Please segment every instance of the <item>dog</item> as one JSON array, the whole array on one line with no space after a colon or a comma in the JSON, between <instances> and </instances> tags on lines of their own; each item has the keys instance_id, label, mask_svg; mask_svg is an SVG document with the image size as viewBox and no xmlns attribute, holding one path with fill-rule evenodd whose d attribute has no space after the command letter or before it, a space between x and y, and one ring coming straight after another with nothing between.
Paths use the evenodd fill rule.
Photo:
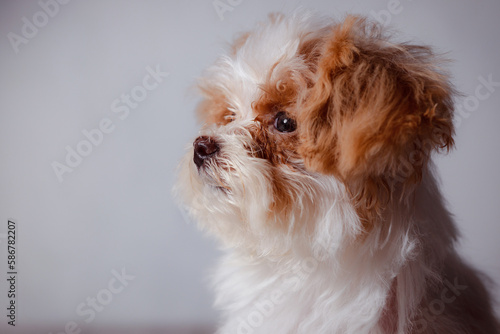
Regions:
<instances>
[{"instance_id":1,"label":"dog","mask_svg":"<svg viewBox=\"0 0 500 334\"><path fill-rule=\"evenodd\" d=\"M341 22L299 9L290 15L273 14L252 31L240 34L233 42L229 51L206 70L198 85L202 97L197 113L204 125L180 165L178 181L175 190L183 206L202 228L220 241L226 253L213 276L216 293L215 305L223 315L217 334L239 333L376 334L388 333L481 334L500 333L484 277L460 258L454 247L458 232L440 192L431 155L435 152L446 152L454 146L453 98L457 94L443 66L445 61L428 46L397 42L382 26L359 16L347 15Z\"/></svg>"}]
</instances>

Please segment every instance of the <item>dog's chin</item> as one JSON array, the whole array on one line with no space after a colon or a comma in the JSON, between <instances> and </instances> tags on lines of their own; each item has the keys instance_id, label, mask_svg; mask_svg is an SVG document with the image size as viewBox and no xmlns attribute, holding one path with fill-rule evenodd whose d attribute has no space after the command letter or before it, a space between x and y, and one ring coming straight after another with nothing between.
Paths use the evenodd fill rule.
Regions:
<instances>
[{"instance_id":1,"label":"dog's chin","mask_svg":"<svg viewBox=\"0 0 500 334\"><path fill-rule=\"evenodd\" d=\"M211 192L219 194L220 193L227 195L231 193L231 189L228 185L224 183L216 169L212 167L202 166L199 168L197 168L197 176L206 189L207 189Z\"/></svg>"}]
</instances>

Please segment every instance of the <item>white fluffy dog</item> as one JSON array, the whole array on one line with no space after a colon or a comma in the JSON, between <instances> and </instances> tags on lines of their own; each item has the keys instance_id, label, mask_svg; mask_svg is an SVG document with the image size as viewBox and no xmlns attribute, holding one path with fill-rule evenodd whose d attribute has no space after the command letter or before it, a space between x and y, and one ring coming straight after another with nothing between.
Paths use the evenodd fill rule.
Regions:
<instances>
[{"instance_id":1,"label":"white fluffy dog","mask_svg":"<svg viewBox=\"0 0 500 334\"><path fill-rule=\"evenodd\" d=\"M454 247L458 232L440 194L429 157L435 151L447 150L453 146L453 88L440 66L440 60L428 47L395 42L377 25L355 16L347 16L342 23L301 11L289 16L273 15L253 31L240 35L234 42L230 51L209 68L199 85L204 98L199 107L199 115L205 124L181 166L177 191L188 211L202 227L221 241L227 251L214 276L217 293L216 305L224 314L217 334L266 333L349 334L378 333L495 334L498 330L489 295L478 274L460 259Z\"/></svg>"}]
</instances>

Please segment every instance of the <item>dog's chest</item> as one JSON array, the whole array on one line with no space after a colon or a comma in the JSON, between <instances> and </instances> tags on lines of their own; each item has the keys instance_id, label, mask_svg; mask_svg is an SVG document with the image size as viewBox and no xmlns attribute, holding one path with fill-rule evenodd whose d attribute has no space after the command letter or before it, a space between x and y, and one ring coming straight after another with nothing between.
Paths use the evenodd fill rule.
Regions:
<instances>
[{"instance_id":1,"label":"dog's chest","mask_svg":"<svg viewBox=\"0 0 500 334\"><path fill-rule=\"evenodd\" d=\"M385 286L374 281L362 288L355 289L347 282L348 278L343 275L337 275L326 265L311 257L305 258L293 265L281 266L264 263L240 261L234 258L227 258L219 268L215 278L217 295L216 306L224 312L225 323L217 334L236 333L367 333L373 334L378 333L378 322L382 308L379 301L385 298L387 291Z\"/></svg>"}]
</instances>

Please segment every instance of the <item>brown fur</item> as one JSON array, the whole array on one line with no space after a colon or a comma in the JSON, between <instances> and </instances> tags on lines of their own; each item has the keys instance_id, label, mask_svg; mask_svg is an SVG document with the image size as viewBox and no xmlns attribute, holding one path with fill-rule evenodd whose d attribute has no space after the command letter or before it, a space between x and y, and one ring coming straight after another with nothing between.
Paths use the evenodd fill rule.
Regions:
<instances>
[{"instance_id":1,"label":"brown fur","mask_svg":"<svg viewBox=\"0 0 500 334\"><path fill-rule=\"evenodd\" d=\"M393 44L380 30L380 26L368 24L363 18L348 16L343 24L333 27L323 46L316 72L317 80L301 103L299 121L302 143L299 149L308 167L319 172L333 174L345 181L365 216L381 214L382 206L397 193L402 199L421 178L422 172L432 151L453 147L452 100L453 90L446 75L438 69L439 60L428 47L405 44ZM410 173L404 168L409 160L413 164Z\"/></svg>"},{"instance_id":2,"label":"brown fur","mask_svg":"<svg viewBox=\"0 0 500 334\"><path fill-rule=\"evenodd\" d=\"M198 119L209 124L215 124L224 125L230 122L232 117L232 113L229 108L225 95L216 88L205 82L198 84L198 88L205 98L198 104L196 112Z\"/></svg>"}]
</instances>

